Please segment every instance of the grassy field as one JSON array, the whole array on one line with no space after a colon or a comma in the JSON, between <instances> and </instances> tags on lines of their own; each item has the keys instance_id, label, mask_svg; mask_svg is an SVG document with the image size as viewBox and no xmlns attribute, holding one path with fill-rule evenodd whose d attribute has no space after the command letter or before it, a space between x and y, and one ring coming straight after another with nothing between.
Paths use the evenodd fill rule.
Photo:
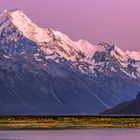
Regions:
<instances>
[{"instance_id":1,"label":"grassy field","mask_svg":"<svg viewBox=\"0 0 140 140\"><path fill-rule=\"evenodd\" d=\"M140 128L140 117L126 117L118 116L114 117L108 116L104 117L106 116L10 116L12 117L6 116L1 116L0 119L0 128L1 130L6 129L63 129L68 128L66 129L77 128Z\"/></svg>"}]
</instances>

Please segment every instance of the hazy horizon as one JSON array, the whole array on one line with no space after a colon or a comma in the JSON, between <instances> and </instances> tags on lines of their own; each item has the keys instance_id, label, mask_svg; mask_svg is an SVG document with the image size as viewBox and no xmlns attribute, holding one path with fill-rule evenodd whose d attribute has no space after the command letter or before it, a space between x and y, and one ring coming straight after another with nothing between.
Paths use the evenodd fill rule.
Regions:
<instances>
[{"instance_id":1,"label":"hazy horizon","mask_svg":"<svg viewBox=\"0 0 140 140\"><path fill-rule=\"evenodd\" d=\"M57 0L38 0L34 1L32 0L28 1L22 0L1 0L0 7L0 11L3 11L5 9L12 9L19 8L34 22L39 26L48 28L50 27L56 30L58 30L70 36L74 41L81 39L81 38L87 40L93 44L93 45L103 41L111 44L115 44L119 47L123 49L134 50L140 50L139 45L140 47L140 38L139 40L140 32L140 27L139 29L140 21L140 7L139 9L140 2L139 0L135 0L135 2L132 0L103 0L105 1L99 0L73 0L69 1L63 0L55 1Z\"/></svg>"}]
</instances>

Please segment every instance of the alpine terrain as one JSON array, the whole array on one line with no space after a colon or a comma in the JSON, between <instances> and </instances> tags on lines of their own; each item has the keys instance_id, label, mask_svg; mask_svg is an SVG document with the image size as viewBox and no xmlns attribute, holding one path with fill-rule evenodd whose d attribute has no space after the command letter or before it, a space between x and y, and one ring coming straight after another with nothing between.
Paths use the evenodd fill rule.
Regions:
<instances>
[{"instance_id":1,"label":"alpine terrain","mask_svg":"<svg viewBox=\"0 0 140 140\"><path fill-rule=\"evenodd\" d=\"M98 45L93 45L82 39L76 42L71 40L67 35L49 28L44 29L37 26L23 13L18 9L9 11L5 10L0 14L0 115L75 115L87 115L100 113L121 103L135 98L140 89L140 52L128 51L124 51L114 45L110 45L103 42Z\"/></svg>"}]
</instances>

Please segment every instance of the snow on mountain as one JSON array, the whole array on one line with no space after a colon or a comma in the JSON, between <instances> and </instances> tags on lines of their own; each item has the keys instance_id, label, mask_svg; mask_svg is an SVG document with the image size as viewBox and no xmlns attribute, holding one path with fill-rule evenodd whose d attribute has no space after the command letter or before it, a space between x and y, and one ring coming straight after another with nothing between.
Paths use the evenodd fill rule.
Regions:
<instances>
[{"instance_id":1,"label":"snow on mountain","mask_svg":"<svg viewBox=\"0 0 140 140\"><path fill-rule=\"evenodd\" d=\"M92 58L95 53L95 52L99 50L99 47L98 46L94 46L87 41L86 41L82 39L80 39L80 40L76 42L76 45L78 48L79 49L84 53L90 58Z\"/></svg>"},{"instance_id":2,"label":"snow on mountain","mask_svg":"<svg viewBox=\"0 0 140 140\"><path fill-rule=\"evenodd\" d=\"M52 29L44 29L39 27L35 24L23 13L18 9L8 11L4 10L4 12L0 14L0 29L1 33L3 28L4 30L9 24L9 26L13 26L24 36L35 43L37 45L41 47L39 49L43 51L48 57L45 58L51 59L50 58L49 56L53 56L54 53L58 55L59 58L64 58L67 60L72 62L73 67L77 67L83 73L95 73L95 71L110 71L115 72L118 70L120 70L126 74L133 77L134 78L139 77L140 73L140 52L136 52L124 51L114 45L110 45L104 42L97 45L96 46L89 43L89 42L82 39L76 42L71 40L68 36L58 31L56 31ZM12 40L17 41L17 37L12 35L8 38L12 41ZM1 45L6 44L7 41L4 39L5 40L1 40ZM23 46L22 51L19 53L24 54L25 52L25 46ZM41 61L41 59L37 59L37 57L34 58L38 61ZM9 28L5 30L8 32ZM8 45L5 49L7 50ZM56 58L55 57L55 56L51 58ZM3 34L5 34L4 31ZM16 45L15 48L16 50Z\"/></svg>"},{"instance_id":3,"label":"snow on mountain","mask_svg":"<svg viewBox=\"0 0 140 140\"><path fill-rule=\"evenodd\" d=\"M127 51L125 52L128 57L129 58L133 59L137 61L140 61L140 52L131 51Z\"/></svg>"},{"instance_id":4,"label":"snow on mountain","mask_svg":"<svg viewBox=\"0 0 140 140\"><path fill-rule=\"evenodd\" d=\"M64 34L59 31L52 30L54 34L58 41L59 40L63 41L62 40L64 41L61 43L69 44L70 46L74 46L75 47L75 42L70 39L70 37L65 34ZM75 49L76 49L77 48L75 48Z\"/></svg>"},{"instance_id":5,"label":"snow on mountain","mask_svg":"<svg viewBox=\"0 0 140 140\"><path fill-rule=\"evenodd\" d=\"M126 74L133 77L134 78L139 77L140 73L140 63L139 65L140 57L140 52L136 52L124 51L114 45L110 45L106 43L103 42L98 45L93 45L89 43L89 42L82 39L76 42L71 40L71 38L64 34L58 31L56 31L52 29L44 29L39 27L35 24L23 13L18 9L8 11L4 10L4 12L0 14L0 30L2 33L2 29L5 29L2 34L4 35L6 30L7 33L9 29L14 30L12 28L15 27L15 31L17 29L20 33L28 39L32 41L37 45L40 46L40 50L44 52L49 57L45 57L49 59L50 59L49 55L57 54L59 58L63 59L64 58L69 61L70 61L73 66L74 67L78 68L82 73L91 73L95 74L95 71L99 71L104 72L109 70L110 71L115 72L119 70L120 70ZM18 38L15 36L19 36L17 35L13 35L14 34L10 35L9 40L13 40L17 42ZM21 55L25 53L25 46L22 46L22 51L20 51ZM9 42L4 39L0 41L2 46L7 42ZM41 59L37 59L37 57L34 58L38 61L41 61ZM11 52L11 48L14 48L11 46L9 50L9 52ZM5 46L6 51L9 49ZM8 30L8 26L11 26ZM25 43L22 41L24 43L20 44L22 45ZM15 44L15 49L18 50L16 49L16 45ZM51 57L54 58L56 57Z\"/></svg>"}]
</instances>

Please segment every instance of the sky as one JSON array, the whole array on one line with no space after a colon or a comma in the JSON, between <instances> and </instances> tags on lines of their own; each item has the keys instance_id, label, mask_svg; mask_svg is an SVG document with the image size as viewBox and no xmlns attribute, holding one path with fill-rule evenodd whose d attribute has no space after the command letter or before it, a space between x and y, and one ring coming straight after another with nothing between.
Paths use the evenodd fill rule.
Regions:
<instances>
[{"instance_id":1,"label":"sky","mask_svg":"<svg viewBox=\"0 0 140 140\"><path fill-rule=\"evenodd\" d=\"M95 45L101 42L106 42L111 44L115 44L124 50L131 50L140 51L140 0L0 0L0 11L3 11L5 9L11 9L20 8L22 12L26 14L30 19L41 27L50 28L54 28L52 29L58 30L70 36L70 38L76 41L80 39L88 40L90 42Z\"/></svg>"}]
</instances>

